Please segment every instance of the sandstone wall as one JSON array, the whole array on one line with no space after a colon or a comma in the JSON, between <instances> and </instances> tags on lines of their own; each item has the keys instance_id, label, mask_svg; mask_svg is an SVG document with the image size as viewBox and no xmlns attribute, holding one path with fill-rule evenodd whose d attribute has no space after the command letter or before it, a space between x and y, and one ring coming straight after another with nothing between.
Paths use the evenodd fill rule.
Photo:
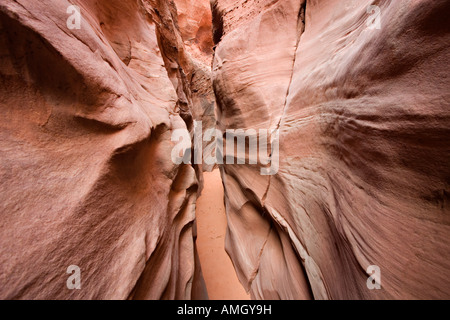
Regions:
<instances>
[{"instance_id":1,"label":"sandstone wall","mask_svg":"<svg viewBox=\"0 0 450 320\"><path fill-rule=\"evenodd\" d=\"M448 1L419 0L415 1L257 0L213 0L214 39L217 45L213 69L213 80L221 129L280 129L280 165L277 175L262 176L258 165L224 165L222 171L225 185L229 227L227 249L235 264L241 281L255 298L310 299L398 299L449 298L450 237L450 132L449 27L446 16L450 9ZM372 265L380 266L382 290L369 290L366 285L369 275L366 269ZM377 26L371 5L379 6L382 22Z\"/></svg>"},{"instance_id":2,"label":"sandstone wall","mask_svg":"<svg viewBox=\"0 0 450 320\"><path fill-rule=\"evenodd\" d=\"M195 69L186 56L181 34L178 28L176 5L171 1L112 0L90 1L51 0L47 1L3 0L0 4L0 106L3 116L0 122L0 242L0 298L7 299L193 299L207 297L195 249L195 204L199 188L200 170L189 165L175 165L171 160L171 131L181 128L192 128L193 105L188 75ZM82 290L70 290L66 287L67 269L71 264L81 268ZM66 12L71 4L81 7L81 29L68 29L67 21L72 12Z\"/></svg>"}]
</instances>

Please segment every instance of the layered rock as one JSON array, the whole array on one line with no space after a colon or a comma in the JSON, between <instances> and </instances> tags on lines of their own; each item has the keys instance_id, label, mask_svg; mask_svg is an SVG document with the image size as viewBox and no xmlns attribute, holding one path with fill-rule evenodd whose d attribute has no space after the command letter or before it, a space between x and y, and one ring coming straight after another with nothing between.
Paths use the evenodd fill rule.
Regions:
<instances>
[{"instance_id":1,"label":"layered rock","mask_svg":"<svg viewBox=\"0 0 450 320\"><path fill-rule=\"evenodd\" d=\"M212 34L212 15L209 0L174 0L177 7L178 24L185 50L185 58L188 65L183 68L187 71L186 76L188 80L191 93L190 97L191 101L191 111L195 120L202 123L202 132L204 134L209 129L216 127L215 105L215 96L212 88L211 69L214 44ZM204 154L211 154L215 146L214 140L209 142L203 142L202 150ZM215 166L202 162L202 169L205 171L211 171Z\"/></svg>"},{"instance_id":2,"label":"layered rock","mask_svg":"<svg viewBox=\"0 0 450 320\"><path fill-rule=\"evenodd\" d=\"M194 106L191 84L187 75L195 73L195 66L189 62L178 27L176 5L171 1L112 0L90 1L60 1L5 0L0 3L0 105L3 116L0 126L0 209L1 215L0 238L0 298L9 299L184 299L207 298L195 249L195 203L199 189L198 180L202 171L190 165L175 165L171 159L171 134L174 129L192 128ZM65 272L73 264L81 269L81 290L69 290L66 284L69 275ZM79 6L81 13L80 29L69 28L68 19L75 19L72 4Z\"/></svg>"},{"instance_id":3,"label":"layered rock","mask_svg":"<svg viewBox=\"0 0 450 320\"><path fill-rule=\"evenodd\" d=\"M279 129L279 170L272 176L261 176L260 165L223 165L222 171L226 192L228 223L227 250L233 260L241 281L254 298L309 299L421 299L450 297L450 281L447 276L450 265L450 161L449 61L450 53L448 45L450 38L446 14L450 9L448 1L388 1L282 0L213 0L214 39L217 45L214 58L213 77L220 129ZM368 266L379 266L381 273L381 290L370 290L367 283L371 270ZM230 160L237 157L227 150Z\"/></svg>"},{"instance_id":4,"label":"layered rock","mask_svg":"<svg viewBox=\"0 0 450 320\"><path fill-rule=\"evenodd\" d=\"M213 167L173 164L171 133L178 128L193 131L195 119L203 121L203 130L215 127L214 106L216 97L219 129L271 129L273 145L280 144L279 162L272 175L261 175L261 165L224 165L222 169L228 219L227 249L242 283L255 299L323 299L450 298L450 281L445 273L450 269L450 191L449 52L448 1L290 0L212 0L212 16L207 1L177 0L51 0L47 1L5 0L0 3L0 104L3 116L0 126L0 242L0 299L198 299L207 298L195 246L195 203L202 186L202 171ZM68 266L81 268L81 290L67 288ZM381 272L381 290L368 289L369 266L378 266ZM81 7L81 28L70 29L67 21L73 18L72 4ZM213 40L216 46L212 76L210 68ZM204 151L209 154L215 143L204 144ZM230 149L226 149L228 159L237 159ZM209 81L213 79L215 97Z\"/></svg>"}]
</instances>

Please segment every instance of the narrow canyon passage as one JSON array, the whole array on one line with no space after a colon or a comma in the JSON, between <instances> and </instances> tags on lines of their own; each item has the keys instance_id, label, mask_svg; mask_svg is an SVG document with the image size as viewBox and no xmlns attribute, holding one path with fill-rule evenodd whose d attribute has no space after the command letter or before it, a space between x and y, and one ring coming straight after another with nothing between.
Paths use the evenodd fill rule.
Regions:
<instances>
[{"instance_id":1,"label":"narrow canyon passage","mask_svg":"<svg viewBox=\"0 0 450 320\"><path fill-rule=\"evenodd\" d=\"M227 225L224 203L224 192L219 169L210 173L204 172L204 189L201 196L197 202L197 218L198 232L197 245L202 268L210 300L249 300L250 296L247 294L237 278L233 265L225 250L225 237Z\"/></svg>"},{"instance_id":2,"label":"narrow canyon passage","mask_svg":"<svg viewBox=\"0 0 450 320\"><path fill-rule=\"evenodd\" d=\"M95 0L0 0L0 155L0 300L182 300L217 300L450 300L450 47L449 0ZM222 170L206 173L215 166L214 153ZM162 305L163 313L169 318L174 310Z\"/></svg>"}]
</instances>

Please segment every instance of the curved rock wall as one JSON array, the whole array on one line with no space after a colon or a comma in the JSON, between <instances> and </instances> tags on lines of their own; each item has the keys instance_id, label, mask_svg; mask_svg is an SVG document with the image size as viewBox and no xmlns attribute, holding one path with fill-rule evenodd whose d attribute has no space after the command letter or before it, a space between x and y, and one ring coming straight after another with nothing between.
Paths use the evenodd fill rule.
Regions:
<instances>
[{"instance_id":1,"label":"curved rock wall","mask_svg":"<svg viewBox=\"0 0 450 320\"><path fill-rule=\"evenodd\" d=\"M450 7L448 1L419 0L415 1L257 0L213 0L214 39L216 44L213 73L220 129L279 129L280 163L276 176L262 176L258 165L223 165L222 172L225 185L229 225L227 247L242 282L255 298L310 299L422 299L450 297L450 281L447 274L450 269L450 134L449 25L445 19ZM369 266L378 266L381 273L381 290L368 290L367 281L371 273Z\"/></svg>"},{"instance_id":2,"label":"curved rock wall","mask_svg":"<svg viewBox=\"0 0 450 320\"><path fill-rule=\"evenodd\" d=\"M450 8L447 0L319 0L211 0L212 15L206 1L176 0L1 0L0 7L0 148L0 299L205 299L207 295L196 250L195 204L202 187L202 171L214 168L207 165L175 165L171 160L173 130L182 129L194 130L194 120L203 120L203 131L218 124L218 129L270 129L273 161L280 159L270 176L261 175L262 165L222 165L228 224L226 247L242 283L255 299L406 299L450 298L450 243L450 193L449 28L446 18ZM80 269L82 287L73 291L68 282L74 265ZM379 269L381 290L371 290L367 284L374 265ZM79 6L81 19L78 27L72 5ZM237 160L233 150L226 148L225 158ZM215 52L212 73L210 63L213 43ZM214 146L212 142L203 146L208 154Z\"/></svg>"},{"instance_id":3,"label":"curved rock wall","mask_svg":"<svg viewBox=\"0 0 450 320\"><path fill-rule=\"evenodd\" d=\"M193 299L207 297L195 250L195 208L201 172L190 165L175 165L171 160L171 132L176 129L192 127L192 104L190 84L186 76L194 68L187 58L177 23L177 11L173 1L112 0L84 1L51 0L47 1L5 0L0 3L0 104L3 116L0 127L0 221L0 298L7 299ZM70 265L79 266L81 273L81 290L69 290L65 283L69 276L66 272ZM75 22L71 5L79 6L81 15L80 28L73 28Z\"/></svg>"}]
</instances>

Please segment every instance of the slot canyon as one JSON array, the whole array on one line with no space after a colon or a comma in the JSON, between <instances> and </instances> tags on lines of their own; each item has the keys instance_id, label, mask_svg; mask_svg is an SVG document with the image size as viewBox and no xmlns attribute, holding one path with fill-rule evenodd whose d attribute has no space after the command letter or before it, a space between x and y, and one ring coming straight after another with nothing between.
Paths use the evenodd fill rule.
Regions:
<instances>
[{"instance_id":1,"label":"slot canyon","mask_svg":"<svg viewBox=\"0 0 450 320\"><path fill-rule=\"evenodd\" d=\"M409 300L450 299L450 25L450 2L446 0L0 0L0 263L0 300ZM186 132L189 144L181 144L176 132ZM227 136L225 148L218 145ZM216 161L204 161L208 154Z\"/></svg>"}]
</instances>

